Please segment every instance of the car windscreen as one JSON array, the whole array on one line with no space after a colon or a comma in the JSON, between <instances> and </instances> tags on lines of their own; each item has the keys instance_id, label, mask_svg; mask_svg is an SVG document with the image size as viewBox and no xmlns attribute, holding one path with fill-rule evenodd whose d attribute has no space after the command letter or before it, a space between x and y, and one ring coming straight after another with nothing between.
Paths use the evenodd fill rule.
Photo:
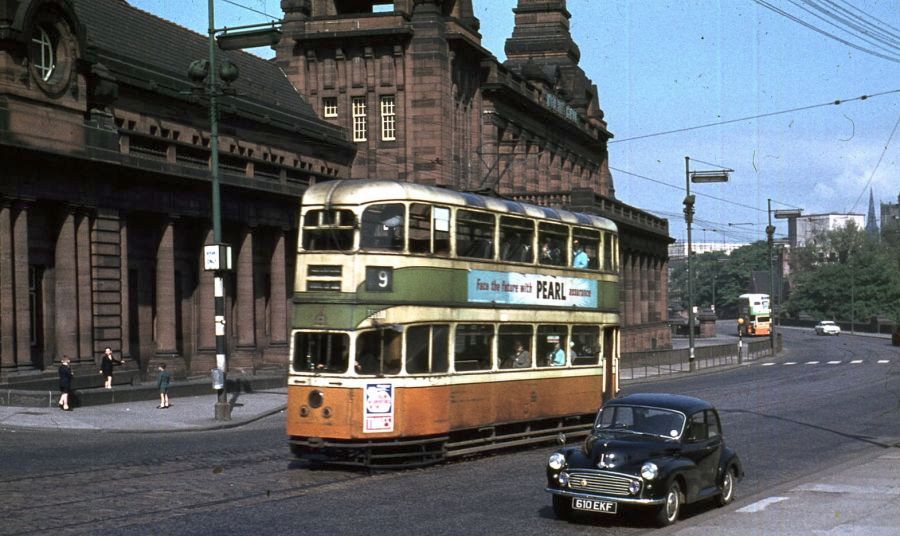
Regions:
<instances>
[{"instance_id":1,"label":"car windscreen","mask_svg":"<svg viewBox=\"0 0 900 536\"><path fill-rule=\"evenodd\" d=\"M675 438L680 436L684 428L685 418L683 414L669 409L641 406L610 405L603 408L598 415L595 424L595 431L615 431L648 434L669 438Z\"/></svg>"}]
</instances>

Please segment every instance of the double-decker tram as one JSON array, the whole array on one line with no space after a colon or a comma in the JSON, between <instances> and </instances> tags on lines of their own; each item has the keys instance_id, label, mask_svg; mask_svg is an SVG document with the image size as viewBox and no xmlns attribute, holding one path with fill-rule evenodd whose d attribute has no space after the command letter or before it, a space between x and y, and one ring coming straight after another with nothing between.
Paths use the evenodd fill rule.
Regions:
<instances>
[{"instance_id":1,"label":"double-decker tram","mask_svg":"<svg viewBox=\"0 0 900 536\"><path fill-rule=\"evenodd\" d=\"M604 396L616 393L619 334L618 244L615 224L604 218L405 182L337 180L311 186L303 197L294 294L286 430L294 455L315 461L376 467L410 467L487 450L549 441L562 431L570 435L587 432Z\"/></svg>"}]
</instances>

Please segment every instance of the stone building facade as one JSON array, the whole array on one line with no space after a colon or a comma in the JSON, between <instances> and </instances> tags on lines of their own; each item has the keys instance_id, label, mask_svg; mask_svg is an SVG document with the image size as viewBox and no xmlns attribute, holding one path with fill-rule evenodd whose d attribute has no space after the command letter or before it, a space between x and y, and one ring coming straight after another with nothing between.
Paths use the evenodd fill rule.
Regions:
<instances>
[{"instance_id":1,"label":"stone building facade","mask_svg":"<svg viewBox=\"0 0 900 536\"><path fill-rule=\"evenodd\" d=\"M578 65L581 53L571 37L565 0L519 0L515 13L515 29L505 45L507 60L502 63L483 47L472 0L282 0L284 37L276 49L276 61L322 119L347 130L358 149L350 173L355 178L392 178L465 190L488 190L529 202L597 213L615 220L621 233L623 352L672 345L666 320L668 222L616 200L606 144L611 137L599 103L597 87Z\"/></svg>"},{"instance_id":2,"label":"stone building facade","mask_svg":"<svg viewBox=\"0 0 900 536\"><path fill-rule=\"evenodd\" d=\"M178 373L207 373L215 364L213 277L201 267L202 245L212 242L211 222L209 111L202 91L187 80L188 64L209 55L206 38L139 10L120 0L0 0L0 320L0 382L22 372L47 369L64 354L77 363L93 363L107 345L126 358L126 366L152 371L154 362L165 361ZM224 56L238 67L241 76L233 83L234 95L222 97L220 113L221 190L224 240L233 245L236 268L227 279L227 342L231 368L248 369L277 363L283 366L288 347L287 306L293 283L293 263L299 199L308 183L338 177L349 177L355 149L341 129L319 119L274 64L239 51Z\"/></svg>"}]
</instances>

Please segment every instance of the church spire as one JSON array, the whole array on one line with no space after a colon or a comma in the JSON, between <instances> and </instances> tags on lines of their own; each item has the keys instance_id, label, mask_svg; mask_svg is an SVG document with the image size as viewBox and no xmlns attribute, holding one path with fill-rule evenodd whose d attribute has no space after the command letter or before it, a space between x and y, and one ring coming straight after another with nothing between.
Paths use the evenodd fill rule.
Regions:
<instances>
[{"instance_id":1,"label":"church spire","mask_svg":"<svg viewBox=\"0 0 900 536\"><path fill-rule=\"evenodd\" d=\"M870 195L868 212L865 230L870 237L877 239L879 234L878 227L876 220L876 216L873 192L870 187Z\"/></svg>"}]
</instances>

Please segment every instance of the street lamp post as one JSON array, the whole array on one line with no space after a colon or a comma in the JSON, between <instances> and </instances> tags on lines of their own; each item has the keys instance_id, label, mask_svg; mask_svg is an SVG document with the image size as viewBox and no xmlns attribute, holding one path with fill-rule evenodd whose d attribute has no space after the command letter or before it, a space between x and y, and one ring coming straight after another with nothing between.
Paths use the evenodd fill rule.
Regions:
<instances>
[{"instance_id":1,"label":"street lamp post","mask_svg":"<svg viewBox=\"0 0 900 536\"><path fill-rule=\"evenodd\" d=\"M774 257L773 253L775 228L772 224L773 213L776 219L785 219L796 218L801 215L801 209L772 210L771 206L772 200L768 199L767 211L768 217L768 224L766 228L769 262L770 300L770 352L773 357L775 354L775 317L776 311L780 318L781 299L780 298L780 289L778 293L779 299L777 305L775 300L776 294L774 282Z\"/></svg>"},{"instance_id":2,"label":"street lamp post","mask_svg":"<svg viewBox=\"0 0 900 536\"><path fill-rule=\"evenodd\" d=\"M687 243L688 289L688 320L689 342L689 371L693 372L696 368L694 332L695 327L693 297L692 234L692 225L694 212L695 196L690 193L690 182L699 183L728 182L728 172L734 172L730 169L725 169L710 171L690 171L690 157L685 156L685 169L686 195L683 202L686 225Z\"/></svg>"},{"instance_id":3,"label":"street lamp post","mask_svg":"<svg viewBox=\"0 0 900 536\"><path fill-rule=\"evenodd\" d=\"M225 331L225 274L232 269L231 247L223 242L222 236L219 168L218 97L228 92L228 88L220 88L217 73L226 86L238 78L237 67L230 62L216 63L217 37L219 33L218 46L224 50L234 50L276 44L280 38L280 32L274 23L215 29L214 0L208 0L208 60L194 60L189 69L189 78L196 83L205 82L205 91L209 106L210 138L210 161L213 244L204 246L204 269L214 273L214 323L216 346L216 367L213 371L213 386L217 391L217 400L215 406L215 420L231 420L231 408L227 400L227 384L226 380L227 366Z\"/></svg>"}]
</instances>

